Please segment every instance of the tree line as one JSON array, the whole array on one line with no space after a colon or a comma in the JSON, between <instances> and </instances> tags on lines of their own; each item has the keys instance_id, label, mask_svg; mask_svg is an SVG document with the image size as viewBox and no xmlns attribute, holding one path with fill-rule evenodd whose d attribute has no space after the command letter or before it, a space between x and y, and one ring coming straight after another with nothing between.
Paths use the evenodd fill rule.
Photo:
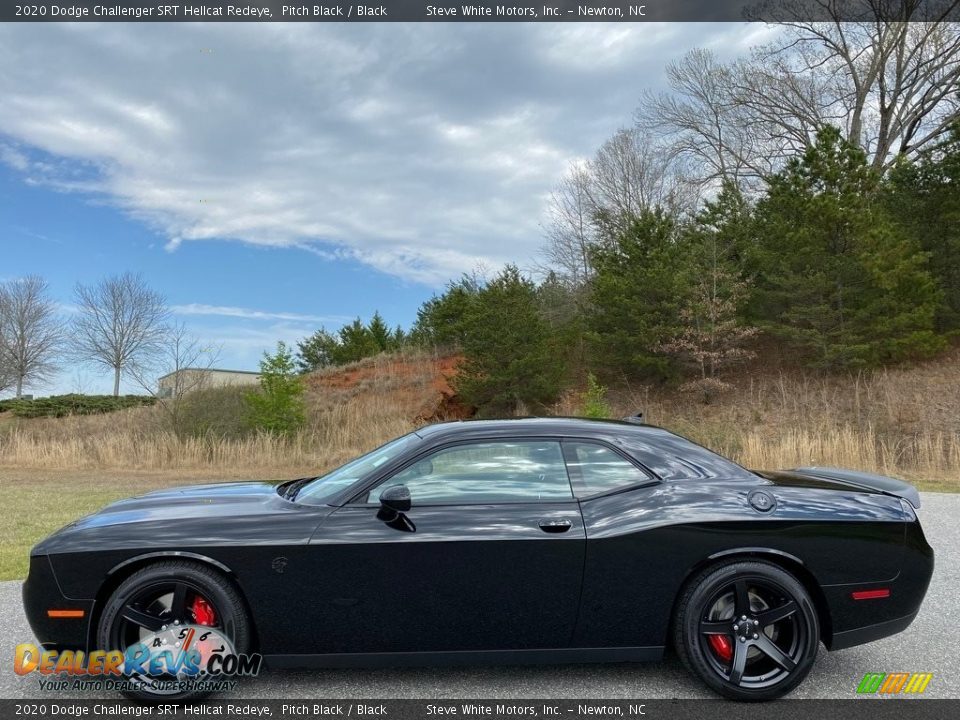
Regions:
<instances>
[{"instance_id":1,"label":"tree line","mask_svg":"<svg viewBox=\"0 0 960 720\"><path fill-rule=\"evenodd\" d=\"M643 94L632 124L614 134L589 161L574 164L553 193L541 264L525 271L510 265L491 278L468 273L420 307L416 323L399 342L461 351L465 359L455 383L465 399L488 414L542 409L554 402L564 386L580 385L594 373L607 381L673 382L708 401L729 388L729 370L776 341L805 366L830 371L858 369L931 356L960 328L960 25L936 17L920 24L911 3L889 16L890 7L877 5L863 22L812 23L791 14L791 3L783 3L774 39L733 62L723 63L707 50L694 50L667 68L668 92ZM358 344L340 333L332 339L341 348ZM352 329L365 333L358 319Z\"/></svg>"},{"instance_id":2,"label":"tree line","mask_svg":"<svg viewBox=\"0 0 960 720\"><path fill-rule=\"evenodd\" d=\"M411 346L456 351L465 357L455 382L464 399L489 414L542 409L555 401L562 389L595 375L604 381L673 382L708 401L729 388L730 369L775 340L806 366L830 371L866 368L929 356L941 350L960 326L960 26L941 15L917 22L918 3L872 5L862 22L808 23L783 1L771 41L728 63L699 48L666 68L669 90L643 94L632 123L614 134L589 161L574 164L553 193L541 263L525 270L509 265L491 277L469 272L422 305L410 330L388 327L379 313L331 332L325 329L265 359L266 369L280 378ZM77 355L113 371L116 393L122 372L133 372L164 346L180 359L191 354L159 337L170 337L168 320L139 279L125 275L123 280L77 291L77 314L65 334L38 278L9 282L0 293L0 384L18 388L53 371L58 337L70 336ZM108 318L121 318L136 331L117 334ZM134 313L129 296L147 300Z\"/></svg>"}]
</instances>

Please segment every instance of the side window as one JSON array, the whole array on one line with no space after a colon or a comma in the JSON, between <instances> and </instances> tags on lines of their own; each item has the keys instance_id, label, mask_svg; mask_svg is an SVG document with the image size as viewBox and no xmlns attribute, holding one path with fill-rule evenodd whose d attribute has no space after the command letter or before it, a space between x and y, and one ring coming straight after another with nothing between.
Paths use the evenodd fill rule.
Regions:
<instances>
[{"instance_id":1,"label":"side window","mask_svg":"<svg viewBox=\"0 0 960 720\"><path fill-rule=\"evenodd\" d=\"M571 478L578 490L578 496L587 497L647 482L653 478L608 447L596 443L576 441L565 441L563 445Z\"/></svg>"},{"instance_id":2,"label":"side window","mask_svg":"<svg viewBox=\"0 0 960 720\"><path fill-rule=\"evenodd\" d=\"M508 441L460 445L440 450L397 473L369 493L367 502L378 503L380 495L386 488L395 485L407 485L413 504L449 504L524 503L571 500L573 496L559 441Z\"/></svg>"}]
</instances>

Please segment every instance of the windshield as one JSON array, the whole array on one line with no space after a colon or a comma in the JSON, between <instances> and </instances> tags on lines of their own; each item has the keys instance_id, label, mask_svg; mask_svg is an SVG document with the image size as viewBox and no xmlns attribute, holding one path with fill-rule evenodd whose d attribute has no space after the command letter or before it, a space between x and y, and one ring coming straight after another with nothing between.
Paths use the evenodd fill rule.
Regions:
<instances>
[{"instance_id":1,"label":"windshield","mask_svg":"<svg viewBox=\"0 0 960 720\"><path fill-rule=\"evenodd\" d=\"M368 453L353 460L323 476L314 480L299 490L294 497L297 502L304 502L312 504L323 504L359 480L363 478L393 459L419 439L414 432L387 443Z\"/></svg>"}]
</instances>

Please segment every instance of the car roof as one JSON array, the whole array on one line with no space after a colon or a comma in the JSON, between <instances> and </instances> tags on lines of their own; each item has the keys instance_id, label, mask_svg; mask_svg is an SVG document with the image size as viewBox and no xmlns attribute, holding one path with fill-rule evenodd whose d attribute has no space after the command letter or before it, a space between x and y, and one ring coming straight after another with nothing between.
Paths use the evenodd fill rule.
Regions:
<instances>
[{"instance_id":1,"label":"car roof","mask_svg":"<svg viewBox=\"0 0 960 720\"><path fill-rule=\"evenodd\" d=\"M443 437L493 437L509 435L531 435L542 434L562 436L627 436L652 438L669 434L667 430L654 426L628 421L604 420L570 417L528 417L490 420L466 420L433 424L417 429L416 434L425 439L439 439Z\"/></svg>"}]
</instances>

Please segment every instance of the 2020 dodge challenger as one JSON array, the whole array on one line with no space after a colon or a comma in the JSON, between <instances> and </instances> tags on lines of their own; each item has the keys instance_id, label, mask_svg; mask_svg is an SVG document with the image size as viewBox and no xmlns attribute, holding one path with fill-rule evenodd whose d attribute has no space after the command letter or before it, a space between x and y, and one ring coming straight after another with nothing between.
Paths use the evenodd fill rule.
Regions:
<instances>
[{"instance_id":1,"label":"2020 dodge challenger","mask_svg":"<svg viewBox=\"0 0 960 720\"><path fill-rule=\"evenodd\" d=\"M569 419L522 419L437 424L400 437L324 476L273 484L252 482L180 487L119 501L54 533L34 547L22 597L36 638L48 649L121 649L174 620L216 627L232 639L238 651L260 652L269 667L404 664L641 661L658 659L671 644L690 671L714 690L733 699L761 700L780 697L798 685L812 667L820 642L835 651L905 630L918 612L933 570L933 555L915 514L920 495L906 482L856 472L814 468L780 472L753 472L670 432L643 424Z\"/></svg>"}]
</instances>

